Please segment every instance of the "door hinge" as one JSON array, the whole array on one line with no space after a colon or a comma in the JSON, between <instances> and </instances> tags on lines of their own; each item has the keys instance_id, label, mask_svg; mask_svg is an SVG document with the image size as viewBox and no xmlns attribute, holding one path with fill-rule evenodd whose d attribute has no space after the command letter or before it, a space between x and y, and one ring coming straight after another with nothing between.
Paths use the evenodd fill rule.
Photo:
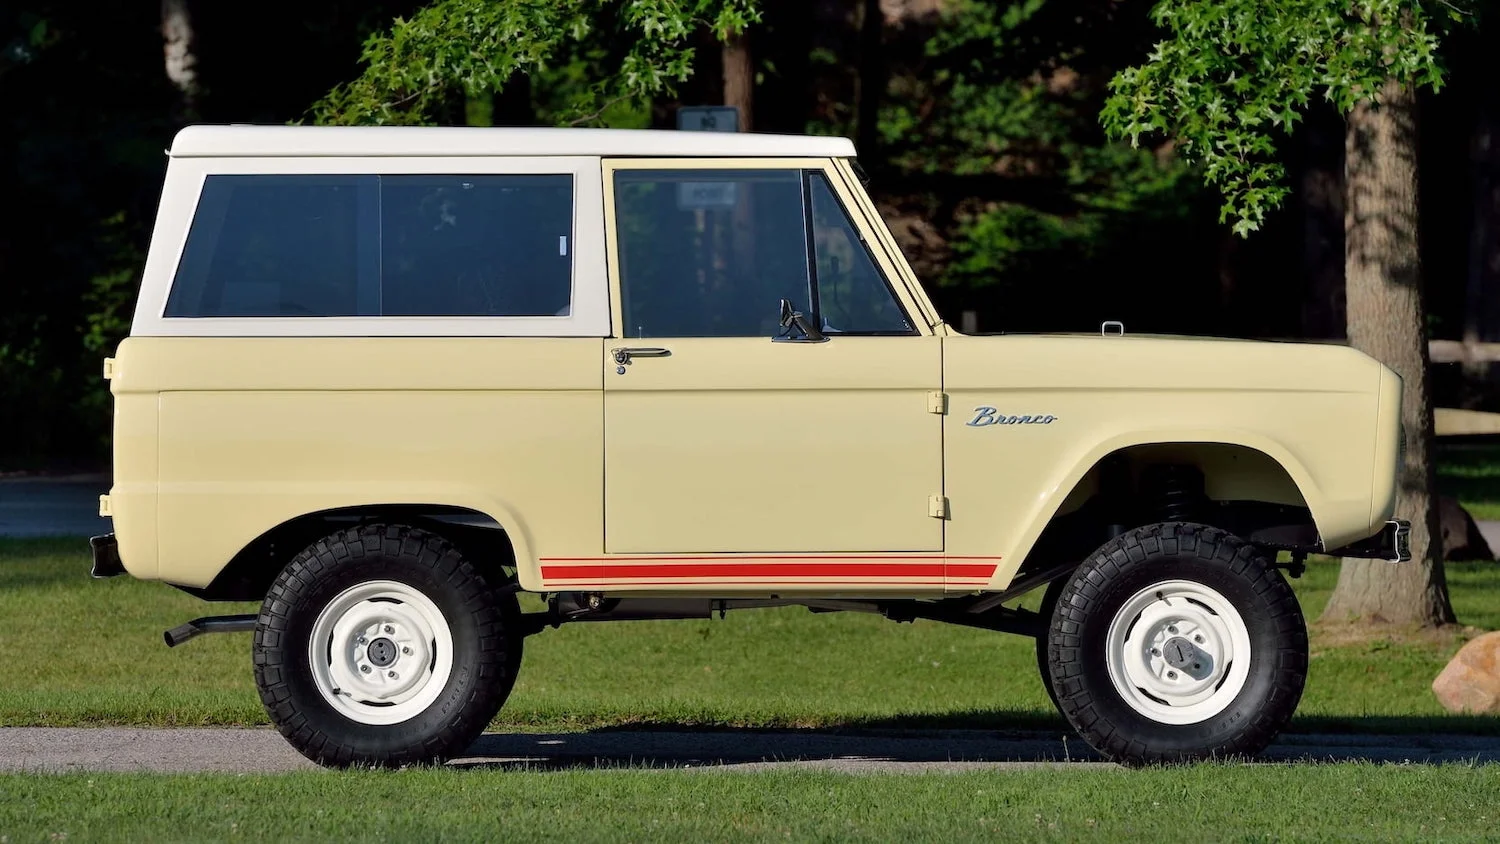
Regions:
<instances>
[{"instance_id":1,"label":"door hinge","mask_svg":"<svg viewBox=\"0 0 1500 844\"><path fill-rule=\"evenodd\" d=\"M116 362L114 358L108 357L103 359L103 376L104 380L110 380L114 377L116 370Z\"/></svg>"},{"instance_id":2,"label":"door hinge","mask_svg":"<svg viewBox=\"0 0 1500 844\"><path fill-rule=\"evenodd\" d=\"M933 518L944 519L949 519L949 504L948 499L944 496L939 494L930 496L929 501L929 516Z\"/></svg>"},{"instance_id":3,"label":"door hinge","mask_svg":"<svg viewBox=\"0 0 1500 844\"><path fill-rule=\"evenodd\" d=\"M928 391L928 412L936 414L945 414L947 410L947 397L945 393L941 391Z\"/></svg>"}]
</instances>

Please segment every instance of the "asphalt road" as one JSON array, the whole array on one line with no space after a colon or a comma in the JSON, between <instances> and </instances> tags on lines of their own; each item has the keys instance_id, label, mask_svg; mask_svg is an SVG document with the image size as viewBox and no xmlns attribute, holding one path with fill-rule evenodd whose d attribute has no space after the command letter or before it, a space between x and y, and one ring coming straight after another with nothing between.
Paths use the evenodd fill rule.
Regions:
<instances>
[{"instance_id":1,"label":"asphalt road","mask_svg":"<svg viewBox=\"0 0 1500 844\"><path fill-rule=\"evenodd\" d=\"M755 770L790 767L851 772L945 772L1026 767L1108 766L1078 740L1051 733L1000 733L981 731L946 731L863 734L755 731L676 732L650 731L605 731L573 734L487 734L451 766L511 769L624 768ZM0 728L0 771L281 772L315 768L270 729ZM1500 762L1500 737L1429 735L1367 735L1293 734L1284 736L1260 758L1269 762L1367 761L1423 764Z\"/></svg>"}]
</instances>

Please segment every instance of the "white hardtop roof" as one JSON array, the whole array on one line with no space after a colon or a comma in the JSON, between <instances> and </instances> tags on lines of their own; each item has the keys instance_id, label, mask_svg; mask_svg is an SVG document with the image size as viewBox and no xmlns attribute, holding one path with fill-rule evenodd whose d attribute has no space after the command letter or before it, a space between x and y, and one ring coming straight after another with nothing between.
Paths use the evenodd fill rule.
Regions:
<instances>
[{"instance_id":1,"label":"white hardtop roof","mask_svg":"<svg viewBox=\"0 0 1500 844\"><path fill-rule=\"evenodd\" d=\"M412 127L382 126L354 127L230 125L186 127L177 134L168 154L177 157L533 156L736 157L852 157L856 153L851 140L840 137L664 130L557 128Z\"/></svg>"}]
</instances>

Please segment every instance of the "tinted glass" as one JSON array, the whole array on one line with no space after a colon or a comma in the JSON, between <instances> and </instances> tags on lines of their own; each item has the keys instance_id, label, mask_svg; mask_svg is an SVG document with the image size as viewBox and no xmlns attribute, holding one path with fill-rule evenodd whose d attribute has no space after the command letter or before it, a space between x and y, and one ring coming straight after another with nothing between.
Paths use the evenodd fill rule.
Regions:
<instances>
[{"instance_id":1,"label":"tinted glass","mask_svg":"<svg viewBox=\"0 0 1500 844\"><path fill-rule=\"evenodd\" d=\"M630 337L774 337L779 331L779 301L787 298L798 310L809 310L809 273L801 171L663 170L622 170L615 173L616 219L625 333Z\"/></svg>"},{"instance_id":2,"label":"tinted glass","mask_svg":"<svg viewBox=\"0 0 1500 844\"><path fill-rule=\"evenodd\" d=\"M893 293L824 176L814 172L808 176L815 250L819 311L824 333L905 334L913 331Z\"/></svg>"},{"instance_id":3,"label":"tinted glass","mask_svg":"<svg viewBox=\"0 0 1500 844\"><path fill-rule=\"evenodd\" d=\"M404 316L486 315L491 316L559 316L568 314L571 292L572 179L569 175L493 176L390 176L381 178L381 236L382 314Z\"/></svg>"},{"instance_id":4,"label":"tinted glass","mask_svg":"<svg viewBox=\"0 0 1500 844\"><path fill-rule=\"evenodd\" d=\"M248 317L259 316L346 316L359 314L358 282L361 269L359 211L361 194L372 197L377 184L374 176L284 176L220 175L207 178L166 309L166 316Z\"/></svg>"},{"instance_id":5,"label":"tinted glass","mask_svg":"<svg viewBox=\"0 0 1500 844\"><path fill-rule=\"evenodd\" d=\"M403 176L297 176L215 175L207 178L166 310L167 317L432 316L564 316L570 311L572 252L572 177L568 175Z\"/></svg>"}]
</instances>

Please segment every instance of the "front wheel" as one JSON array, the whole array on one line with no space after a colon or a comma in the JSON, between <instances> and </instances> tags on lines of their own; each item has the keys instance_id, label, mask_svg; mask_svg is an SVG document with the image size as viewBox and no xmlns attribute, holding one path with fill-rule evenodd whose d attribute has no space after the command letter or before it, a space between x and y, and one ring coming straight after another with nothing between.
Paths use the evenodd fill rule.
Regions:
<instances>
[{"instance_id":1,"label":"front wheel","mask_svg":"<svg viewBox=\"0 0 1500 844\"><path fill-rule=\"evenodd\" d=\"M1206 526L1174 523L1148 526L1122 534L1102 547L1073 575L1061 593L1046 637L1050 680L1060 710L1079 734L1106 758L1129 764L1187 761L1220 756L1250 755L1263 750L1290 721L1303 690L1309 658L1305 623L1293 592L1262 551L1223 531Z\"/></svg>"},{"instance_id":2,"label":"front wheel","mask_svg":"<svg viewBox=\"0 0 1500 844\"><path fill-rule=\"evenodd\" d=\"M321 765L387 767L440 761L465 751L495 714L512 686L522 640L514 633L518 609L514 595L497 590L445 539L420 529L395 525L368 525L329 536L304 551L277 577L264 601L255 630L253 653L257 688L272 722L295 748Z\"/></svg>"}]
</instances>

